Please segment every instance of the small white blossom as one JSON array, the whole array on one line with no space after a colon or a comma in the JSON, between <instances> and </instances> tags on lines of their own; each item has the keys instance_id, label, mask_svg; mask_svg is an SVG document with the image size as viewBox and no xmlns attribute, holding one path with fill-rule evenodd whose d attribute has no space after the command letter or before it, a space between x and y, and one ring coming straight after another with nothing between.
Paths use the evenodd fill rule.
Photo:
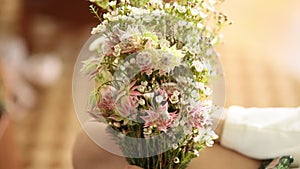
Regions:
<instances>
[{"instance_id":1,"label":"small white blossom","mask_svg":"<svg viewBox=\"0 0 300 169\"><path fill-rule=\"evenodd\" d=\"M141 85L146 86L148 85L148 82L147 81L143 81L142 80Z\"/></svg>"},{"instance_id":2,"label":"small white blossom","mask_svg":"<svg viewBox=\"0 0 300 169\"><path fill-rule=\"evenodd\" d=\"M194 148L193 154L197 156L198 158L199 156L199 151L195 149Z\"/></svg>"},{"instance_id":3,"label":"small white blossom","mask_svg":"<svg viewBox=\"0 0 300 169\"><path fill-rule=\"evenodd\" d=\"M94 34L92 35L103 32L106 30L106 26L102 24L97 25L99 26L93 28L91 32L91 34Z\"/></svg>"},{"instance_id":4,"label":"small white blossom","mask_svg":"<svg viewBox=\"0 0 300 169\"><path fill-rule=\"evenodd\" d=\"M186 7L181 5L177 5L176 9L177 9L179 13L186 13L187 11Z\"/></svg>"},{"instance_id":5,"label":"small white blossom","mask_svg":"<svg viewBox=\"0 0 300 169\"><path fill-rule=\"evenodd\" d=\"M173 92L173 95L178 96L180 95L180 92L176 90Z\"/></svg>"},{"instance_id":6,"label":"small white blossom","mask_svg":"<svg viewBox=\"0 0 300 169\"><path fill-rule=\"evenodd\" d=\"M198 13L200 13L198 9L192 8L190 10L192 16L196 16L200 14Z\"/></svg>"},{"instance_id":7,"label":"small white blossom","mask_svg":"<svg viewBox=\"0 0 300 169\"><path fill-rule=\"evenodd\" d=\"M200 82L195 82L195 88L197 89L204 90L204 83Z\"/></svg>"},{"instance_id":8,"label":"small white blossom","mask_svg":"<svg viewBox=\"0 0 300 169\"><path fill-rule=\"evenodd\" d=\"M180 163L180 159L177 157L174 158L174 163L176 164Z\"/></svg>"},{"instance_id":9,"label":"small white blossom","mask_svg":"<svg viewBox=\"0 0 300 169\"><path fill-rule=\"evenodd\" d=\"M204 17L205 19L208 15L201 11L199 13L200 17L204 19Z\"/></svg>"},{"instance_id":10,"label":"small white blossom","mask_svg":"<svg viewBox=\"0 0 300 169\"><path fill-rule=\"evenodd\" d=\"M170 102L173 104L175 104L179 102L179 98L178 95L172 95L170 98Z\"/></svg>"},{"instance_id":11,"label":"small white blossom","mask_svg":"<svg viewBox=\"0 0 300 169\"><path fill-rule=\"evenodd\" d=\"M135 64L136 62L135 58L131 58L130 60L130 64Z\"/></svg>"},{"instance_id":12,"label":"small white blossom","mask_svg":"<svg viewBox=\"0 0 300 169\"><path fill-rule=\"evenodd\" d=\"M111 6L116 6L117 2L118 1L110 1L109 4Z\"/></svg>"},{"instance_id":13,"label":"small white blossom","mask_svg":"<svg viewBox=\"0 0 300 169\"><path fill-rule=\"evenodd\" d=\"M146 93L142 95L147 99L150 99L154 97L154 93L152 92L150 93Z\"/></svg>"},{"instance_id":14,"label":"small white blossom","mask_svg":"<svg viewBox=\"0 0 300 169\"><path fill-rule=\"evenodd\" d=\"M194 89L191 93L191 97L194 98L199 98L199 93L195 90Z\"/></svg>"},{"instance_id":15,"label":"small white blossom","mask_svg":"<svg viewBox=\"0 0 300 169\"><path fill-rule=\"evenodd\" d=\"M170 3L165 3L165 8L168 9L170 8Z\"/></svg>"},{"instance_id":16,"label":"small white blossom","mask_svg":"<svg viewBox=\"0 0 300 169\"><path fill-rule=\"evenodd\" d=\"M204 92L205 95L211 95L213 91L212 89L206 86Z\"/></svg>"},{"instance_id":17,"label":"small white blossom","mask_svg":"<svg viewBox=\"0 0 300 169\"><path fill-rule=\"evenodd\" d=\"M178 144L174 143L173 145L172 143L172 148L175 149L179 148L178 147Z\"/></svg>"},{"instance_id":18,"label":"small white blossom","mask_svg":"<svg viewBox=\"0 0 300 169\"><path fill-rule=\"evenodd\" d=\"M137 87L137 90L141 92L144 92L145 91L145 87L141 85Z\"/></svg>"},{"instance_id":19,"label":"small white blossom","mask_svg":"<svg viewBox=\"0 0 300 169\"><path fill-rule=\"evenodd\" d=\"M202 63L200 63L202 62L198 60L194 60L192 63L192 66L195 67L196 71L198 72L202 72L204 69L204 67Z\"/></svg>"},{"instance_id":20,"label":"small white blossom","mask_svg":"<svg viewBox=\"0 0 300 169\"><path fill-rule=\"evenodd\" d=\"M159 95L155 97L155 101L158 103L161 103L163 100L163 96Z\"/></svg>"},{"instance_id":21,"label":"small white blossom","mask_svg":"<svg viewBox=\"0 0 300 169\"><path fill-rule=\"evenodd\" d=\"M197 23L197 28L202 29L204 28L204 25L200 23Z\"/></svg>"},{"instance_id":22,"label":"small white blossom","mask_svg":"<svg viewBox=\"0 0 300 169\"><path fill-rule=\"evenodd\" d=\"M138 102L139 104L143 106L144 104L145 106L145 100L144 99L140 99Z\"/></svg>"},{"instance_id":23,"label":"small white blossom","mask_svg":"<svg viewBox=\"0 0 300 169\"><path fill-rule=\"evenodd\" d=\"M170 46L170 42L168 40L164 39L160 41L160 47L163 48L169 48Z\"/></svg>"}]
</instances>

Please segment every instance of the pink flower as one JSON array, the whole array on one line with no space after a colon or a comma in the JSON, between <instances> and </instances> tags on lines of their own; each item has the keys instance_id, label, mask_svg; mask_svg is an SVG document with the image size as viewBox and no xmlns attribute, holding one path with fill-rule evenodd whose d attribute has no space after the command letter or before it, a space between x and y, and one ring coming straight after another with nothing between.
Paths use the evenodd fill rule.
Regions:
<instances>
[{"instance_id":1,"label":"pink flower","mask_svg":"<svg viewBox=\"0 0 300 169\"><path fill-rule=\"evenodd\" d=\"M102 99L101 100L98 104L98 108L103 111L113 111L115 106L114 100L112 96L112 90L107 90L103 95Z\"/></svg>"},{"instance_id":2,"label":"pink flower","mask_svg":"<svg viewBox=\"0 0 300 169\"><path fill-rule=\"evenodd\" d=\"M131 82L128 86L125 86L125 89L120 91L118 96L116 100L117 104L117 108L121 116L126 117L127 117L131 114L137 113L138 101L139 100L137 96L143 95L140 92L136 91L136 90L138 86L135 86L136 81Z\"/></svg>"},{"instance_id":3,"label":"pink flower","mask_svg":"<svg viewBox=\"0 0 300 169\"><path fill-rule=\"evenodd\" d=\"M146 128L151 126L156 127L157 127L159 131L167 132L167 129L171 127L173 124L178 115L174 112L170 113L168 111L168 105L167 103L163 105L161 105L156 109L158 110L153 110L153 108L151 107L152 110L145 110L145 112L149 115L145 116L141 116L141 117L145 122L144 127Z\"/></svg>"},{"instance_id":4,"label":"pink flower","mask_svg":"<svg viewBox=\"0 0 300 169\"><path fill-rule=\"evenodd\" d=\"M117 106L117 110L119 111L120 115L124 117L128 117L130 115L136 114L137 112L137 108L138 104L134 100L135 98L130 96L126 96L122 98L121 99Z\"/></svg>"},{"instance_id":5,"label":"pink flower","mask_svg":"<svg viewBox=\"0 0 300 169\"><path fill-rule=\"evenodd\" d=\"M189 123L192 127L196 127L199 130L203 128L204 128L205 125L210 125L210 121L211 121L209 114L211 110L211 107L203 104L202 103L198 103L189 113Z\"/></svg>"}]
</instances>

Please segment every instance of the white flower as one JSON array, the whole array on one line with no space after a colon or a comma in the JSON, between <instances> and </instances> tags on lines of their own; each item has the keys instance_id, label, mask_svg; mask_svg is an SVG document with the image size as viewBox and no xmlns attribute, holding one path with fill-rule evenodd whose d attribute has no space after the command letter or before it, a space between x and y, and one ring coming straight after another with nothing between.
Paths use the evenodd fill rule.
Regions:
<instances>
[{"instance_id":1,"label":"white flower","mask_svg":"<svg viewBox=\"0 0 300 169\"><path fill-rule=\"evenodd\" d=\"M155 101L158 103L161 103L163 100L163 96L159 95L155 97Z\"/></svg>"},{"instance_id":2,"label":"white flower","mask_svg":"<svg viewBox=\"0 0 300 169\"><path fill-rule=\"evenodd\" d=\"M103 32L106 30L106 26L102 24L100 24L98 25L96 26L98 27L94 27L91 32L91 34L95 34Z\"/></svg>"},{"instance_id":3,"label":"white flower","mask_svg":"<svg viewBox=\"0 0 300 169\"><path fill-rule=\"evenodd\" d=\"M197 156L198 158L199 156L199 151L195 149L194 148L193 154Z\"/></svg>"},{"instance_id":4,"label":"white flower","mask_svg":"<svg viewBox=\"0 0 300 169\"><path fill-rule=\"evenodd\" d=\"M202 4L204 8L208 9L210 11L214 11L215 9L212 5L214 4L208 4L205 2Z\"/></svg>"},{"instance_id":5,"label":"white flower","mask_svg":"<svg viewBox=\"0 0 300 169\"><path fill-rule=\"evenodd\" d=\"M150 10L149 9L145 9L133 7L131 9L131 15L136 16L134 15L138 16L150 14Z\"/></svg>"},{"instance_id":6,"label":"white flower","mask_svg":"<svg viewBox=\"0 0 300 169\"><path fill-rule=\"evenodd\" d=\"M145 106L145 100L144 99L140 99L138 102L139 104L143 106L144 104Z\"/></svg>"},{"instance_id":7,"label":"white flower","mask_svg":"<svg viewBox=\"0 0 300 169\"><path fill-rule=\"evenodd\" d=\"M211 95L213 91L212 89L206 86L205 87L204 94L207 95Z\"/></svg>"},{"instance_id":8,"label":"white flower","mask_svg":"<svg viewBox=\"0 0 300 169\"><path fill-rule=\"evenodd\" d=\"M208 128L203 134L205 135L203 139L204 139L206 146L211 147L213 146L214 142L214 140L218 138L218 134L217 136L214 131L210 128Z\"/></svg>"},{"instance_id":9,"label":"white flower","mask_svg":"<svg viewBox=\"0 0 300 169\"><path fill-rule=\"evenodd\" d=\"M198 12L200 11L194 8L191 8L190 11L192 16L196 16L199 15L200 12Z\"/></svg>"},{"instance_id":10,"label":"white flower","mask_svg":"<svg viewBox=\"0 0 300 169\"><path fill-rule=\"evenodd\" d=\"M142 80L141 85L146 86L148 85L148 82L147 81L143 81Z\"/></svg>"},{"instance_id":11,"label":"white flower","mask_svg":"<svg viewBox=\"0 0 300 169\"><path fill-rule=\"evenodd\" d=\"M154 93L152 92L150 93L146 93L142 95L147 99L150 99L154 97Z\"/></svg>"},{"instance_id":12,"label":"white flower","mask_svg":"<svg viewBox=\"0 0 300 169\"><path fill-rule=\"evenodd\" d=\"M177 5L176 8L177 9L179 13L186 13L187 11L186 7L181 5Z\"/></svg>"},{"instance_id":13,"label":"white flower","mask_svg":"<svg viewBox=\"0 0 300 169\"><path fill-rule=\"evenodd\" d=\"M131 63L129 64L135 64L136 62L135 58L131 58L129 62Z\"/></svg>"},{"instance_id":14,"label":"white flower","mask_svg":"<svg viewBox=\"0 0 300 169\"><path fill-rule=\"evenodd\" d=\"M204 83L200 82L195 82L195 88L197 89L204 90Z\"/></svg>"},{"instance_id":15,"label":"white flower","mask_svg":"<svg viewBox=\"0 0 300 169\"><path fill-rule=\"evenodd\" d=\"M160 42L160 47L163 48L169 48L170 46L170 42L168 40L164 39L163 38Z\"/></svg>"},{"instance_id":16,"label":"white flower","mask_svg":"<svg viewBox=\"0 0 300 169\"><path fill-rule=\"evenodd\" d=\"M192 139L194 140L192 141L196 142L196 143L201 141L201 137L202 136L198 135Z\"/></svg>"},{"instance_id":17,"label":"white flower","mask_svg":"<svg viewBox=\"0 0 300 169\"><path fill-rule=\"evenodd\" d=\"M172 95L170 98L170 102L173 104L175 104L179 102L179 100L178 95Z\"/></svg>"},{"instance_id":18,"label":"white flower","mask_svg":"<svg viewBox=\"0 0 300 169\"><path fill-rule=\"evenodd\" d=\"M204 28L204 25L200 23L197 23L197 28L202 29Z\"/></svg>"},{"instance_id":19,"label":"white flower","mask_svg":"<svg viewBox=\"0 0 300 169\"><path fill-rule=\"evenodd\" d=\"M144 92L145 91L145 87L141 85L137 87L137 90L141 92Z\"/></svg>"},{"instance_id":20,"label":"white flower","mask_svg":"<svg viewBox=\"0 0 300 169\"><path fill-rule=\"evenodd\" d=\"M168 9L170 8L170 3L165 3L165 8Z\"/></svg>"},{"instance_id":21,"label":"white flower","mask_svg":"<svg viewBox=\"0 0 300 169\"><path fill-rule=\"evenodd\" d=\"M200 13L200 17L204 19L204 17L205 19L208 15L201 11L198 13Z\"/></svg>"},{"instance_id":22,"label":"white flower","mask_svg":"<svg viewBox=\"0 0 300 169\"><path fill-rule=\"evenodd\" d=\"M195 90L194 89L191 93L191 97L194 98L199 98L199 93Z\"/></svg>"},{"instance_id":23,"label":"white flower","mask_svg":"<svg viewBox=\"0 0 300 169\"><path fill-rule=\"evenodd\" d=\"M154 4L158 4L162 3L162 0L150 0L150 3Z\"/></svg>"},{"instance_id":24,"label":"white flower","mask_svg":"<svg viewBox=\"0 0 300 169\"><path fill-rule=\"evenodd\" d=\"M117 2L118 1L110 1L109 4L111 6L116 6Z\"/></svg>"},{"instance_id":25,"label":"white flower","mask_svg":"<svg viewBox=\"0 0 300 169\"><path fill-rule=\"evenodd\" d=\"M175 149L179 148L178 147L178 144L174 143L173 145L172 143L172 148Z\"/></svg>"},{"instance_id":26,"label":"white flower","mask_svg":"<svg viewBox=\"0 0 300 169\"><path fill-rule=\"evenodd\" d=\"M176 90L173 92L173 95L178 96L180 95L180 92Z\"/></svg>"},{"instance_id":27,"label":"white flower","mask_svg":"<svg viewBox=\"0 0 300 169\"><path fill-rule=\"evenodd\" d=\"M198 72L202 72L204 68L202 63L200 63L202 62L198 60L194 60L192 63L192 66L195 67L196 71Z\"/></svg>"},{"instance_id":28,"label":"white flower","mask_svg":"<svg viewBox=\"0 0 300 169\"><path fill-rule=\"evenodd\" d=\"M174 163L176 164L180 163L180 159L177 157L174 158Z\"/></svg>"}]
</instances>

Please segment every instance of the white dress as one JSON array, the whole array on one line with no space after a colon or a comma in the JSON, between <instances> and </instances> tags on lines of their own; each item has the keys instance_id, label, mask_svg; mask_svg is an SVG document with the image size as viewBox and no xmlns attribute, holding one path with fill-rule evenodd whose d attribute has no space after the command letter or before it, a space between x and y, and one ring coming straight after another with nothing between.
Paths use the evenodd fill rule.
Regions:
<instances>
[{"instance_id":1,"label":"white dress","mask_svg":"<svg viewBox=\"0 0 300 169\"><path fill-rule=\"evenodd\" d=\"M223 146L236 151L247 156L257 159L267 159L285 155L292 155L294 158L293 166L300 167L300 107L296 108L246 108L235 106L231 106L228 110L227 116L225 122L221 142Z\"/></svg>"}]
</instances>

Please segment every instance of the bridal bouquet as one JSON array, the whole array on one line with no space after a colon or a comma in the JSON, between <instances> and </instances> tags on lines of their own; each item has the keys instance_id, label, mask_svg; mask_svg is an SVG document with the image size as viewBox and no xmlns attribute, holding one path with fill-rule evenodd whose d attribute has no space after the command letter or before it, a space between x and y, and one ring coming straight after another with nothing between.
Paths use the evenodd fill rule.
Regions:
<instances>
[{"instance_id":1,"label":"bridal bouquet","mask_svg":"<svg viewBox=\"0 0 300 169\"><path fill-rule=\"evenodd\" d=\"M107 124L107 129L121 149L129 164L136 165L146 169L181 169L186 168L189 162L199 155L199 151L206 147L211 147L218 137L213 131L211 114L216 110L212 98L213 90L212 83L218 76L218 72L215 68L217 56L213 46L220 41L219 31L223 25L227 23L226 16L216 11L215 6L220 2L216 0L182 0L166 2L159 0L122 0L118 1L98 0L89 0L101 8L104 13L99 14L96 7L91 6L91 10L101 22L98 26L92 29L93 39L89 45L90 57L84 61L82 69L95 83L93 92L91 94L89 104L89 112L92 117Z\"/></svg>"}]
</instances>

